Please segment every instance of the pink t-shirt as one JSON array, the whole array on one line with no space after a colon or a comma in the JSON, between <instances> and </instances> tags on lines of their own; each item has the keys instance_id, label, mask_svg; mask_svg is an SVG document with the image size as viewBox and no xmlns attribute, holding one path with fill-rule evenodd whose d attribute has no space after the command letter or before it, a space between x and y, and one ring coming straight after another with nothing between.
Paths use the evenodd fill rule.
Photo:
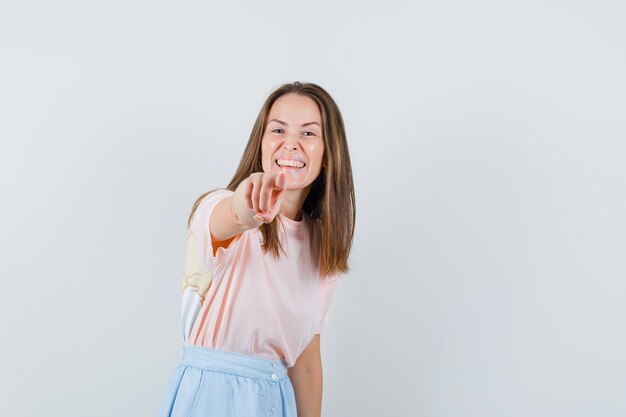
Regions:
<instances>
[{"instance_id":1,"label":"pink t-shirt","mask_svg":"<svg viewBox=\"0 0 626 417\"><path fill-rule=\"evenodd\" d=\"M262 246L263 236L258 228L250 229L236 236L226 248L220 246L214 256L209 229L209 217L218 202L235 193L229 190L219 189L205 196L197 207L188 230L185 270L182 291L181 333L184 344L203 346L270 359L284 359L288 367L292 367L315 334L319 334L329 321L328 310L339 276L322 277L318 266L312 261L307 223L313 221L303 212L302 221L294 221L279 213L279 238L287 254L275 260L270 252L264 253Z\"/></svg>"}]
</instances>

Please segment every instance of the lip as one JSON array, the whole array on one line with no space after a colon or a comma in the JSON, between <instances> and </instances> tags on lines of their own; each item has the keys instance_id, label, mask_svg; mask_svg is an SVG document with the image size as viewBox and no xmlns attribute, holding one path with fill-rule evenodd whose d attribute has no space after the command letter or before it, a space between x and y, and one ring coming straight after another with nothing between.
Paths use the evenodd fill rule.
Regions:
<instances>
[{"instance_id":1,"label":"lip","mask_svg":"<svg viewBox=\"0 0 626 417\"><path fill-rule=\"evenodd\" d=\"M292 161L302 162L306 168L307 165L306 162L302 159L300 159L292 157L285 157L279 156L274 158L274 163L276 163L278 159L282 159Z\"/></svg>"}]
</instances>

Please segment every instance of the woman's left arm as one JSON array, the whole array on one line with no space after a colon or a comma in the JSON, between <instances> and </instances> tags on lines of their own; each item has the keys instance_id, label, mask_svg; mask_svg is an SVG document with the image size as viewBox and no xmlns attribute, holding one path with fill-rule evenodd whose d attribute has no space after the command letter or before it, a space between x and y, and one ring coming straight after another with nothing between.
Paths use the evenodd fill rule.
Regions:
<instances>
[{"instance_id":1,"label":"woman's left arm","mask_svg":"<svg viewBox=\"0 0 626 417\"><path fill-rule=\"evenodd\" d=\"M310 343L300 355L293 367L288 368L288 374L294 388L295 393L298 417L321 417L321 410L323 379L322 367L320 349L320 334L315 334Z\"/></svg>"}]
</instances>

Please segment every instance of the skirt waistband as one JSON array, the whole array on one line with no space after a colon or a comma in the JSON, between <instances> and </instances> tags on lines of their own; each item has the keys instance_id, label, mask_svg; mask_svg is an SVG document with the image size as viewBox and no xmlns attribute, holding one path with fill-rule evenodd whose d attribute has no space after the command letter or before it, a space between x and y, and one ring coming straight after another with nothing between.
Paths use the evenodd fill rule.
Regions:
<instances>
[{"instance_id":1,"label":"skirt waistband","mask_svg":"<svg viewBox=\"0 0 626 417\"><path fill-rule=\"evenodd\" d=\"M203 369L233 374L245 377L277 381L287 377L288 375L286 362L282 359L273 360L240 353L192 345L183 345L183 357L181 363L184 365L191 366Z\"/></svg>"}]
</instances>

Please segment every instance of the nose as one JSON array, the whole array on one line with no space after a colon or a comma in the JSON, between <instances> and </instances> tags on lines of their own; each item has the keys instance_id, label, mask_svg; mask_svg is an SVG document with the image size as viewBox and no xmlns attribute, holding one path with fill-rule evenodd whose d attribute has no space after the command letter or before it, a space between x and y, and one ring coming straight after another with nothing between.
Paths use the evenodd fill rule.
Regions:
<instances>
[{"instance_id":1,"label":"nose","mask_svg":"<svg viewBox=\"0 0 626 417\"><path fill-rule=\"evenodd\" d=\"M289 135L287 135L283 146L287 149L291 150L293 149L297 149L298 145L298 141L297 140L293 134Z\"/></svg>"}]
</instances>

